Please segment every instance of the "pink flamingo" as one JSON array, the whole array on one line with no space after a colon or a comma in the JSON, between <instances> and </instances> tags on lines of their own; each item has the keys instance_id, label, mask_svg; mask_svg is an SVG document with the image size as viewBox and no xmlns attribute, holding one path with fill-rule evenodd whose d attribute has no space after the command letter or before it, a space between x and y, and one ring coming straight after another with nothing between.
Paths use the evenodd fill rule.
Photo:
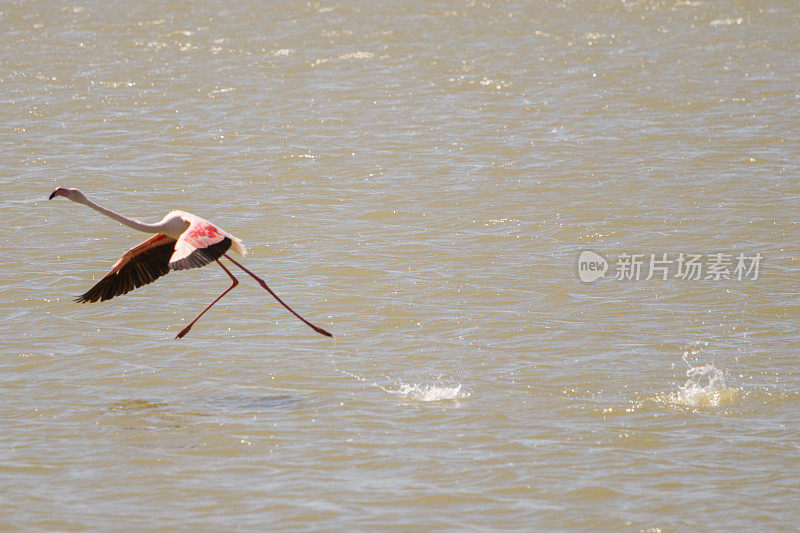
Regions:
<instances>
[{"instance_id":1,"label":"pink flamingo","mask_svg":"<svg viewBox=\"0 0 800 533\"><path fill-rule=\"evenodd\" d=\"M171 271L202 267L215 261L232 280L232 284L176 335L176 339L185 336L196 322L218 301L238 284L238 280L219 260L223 256L253 278L288 310L315 331L331 338L331 333L309 322L292 309L268 287L264 281L229 256L226 252L231 249L244 257L246 249L241 240L224 231L211 223L191 213L176 210L169 213L159 222L151 224L128 218L96 204L88 199L77 189L59 187L50 195L49 199L60 196L89 207L133 229L156 234L141 244L130 249L118 259L109 272L93 287L77 298L77 302L94 302L107 300L152 282Z\"/></svg>"}]
</instances>

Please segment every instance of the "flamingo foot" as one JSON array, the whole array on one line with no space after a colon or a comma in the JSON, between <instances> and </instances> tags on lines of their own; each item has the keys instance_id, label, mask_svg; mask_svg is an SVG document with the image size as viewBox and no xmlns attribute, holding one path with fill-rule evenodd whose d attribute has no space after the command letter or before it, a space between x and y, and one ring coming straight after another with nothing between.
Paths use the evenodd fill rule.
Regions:
<instances>
[{"instance_id":1,"label":"flamingo foot","mask_svg":"<svg viewBox=\"0 0 800 533\"><path fill-rule=\"evenodd\" d=\"M193 324L191 324L181 330L176 336L175 339L179 339L185 336L190 330Z\"/></svg>"}]
</instances>

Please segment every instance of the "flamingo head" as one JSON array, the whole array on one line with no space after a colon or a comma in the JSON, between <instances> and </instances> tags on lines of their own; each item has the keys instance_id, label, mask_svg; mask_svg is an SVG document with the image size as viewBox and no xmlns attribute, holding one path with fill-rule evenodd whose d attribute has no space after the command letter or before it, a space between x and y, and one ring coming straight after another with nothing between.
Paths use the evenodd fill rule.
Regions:
<instances>
[{"instance_id":1,"label":"flamingo head","mask_svg":"<svg viewBox=\"0 0 800 533\"><path fill-rule=\"evenodd\" d=\"M58 196L62 196L72 201L80 203L85 200L84 196L79 190L72 188L67 188L59 187L50 195L49 199L53 199L53 198Z\"/></svg>"}]
</instances>

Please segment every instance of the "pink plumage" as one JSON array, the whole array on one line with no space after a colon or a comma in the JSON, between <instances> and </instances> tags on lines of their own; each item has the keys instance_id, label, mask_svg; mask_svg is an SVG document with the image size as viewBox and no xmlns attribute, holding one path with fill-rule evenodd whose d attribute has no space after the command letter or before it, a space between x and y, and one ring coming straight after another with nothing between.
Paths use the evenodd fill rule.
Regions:
<instances>
[{"instance_id":1,"label":"pink plumage","mask_svg":"<svg viewBox=\"0 0 800 533\"><path fill-rule=\"evenodd\" d=\"M193 214L177 211L176 213L188 224L188 228L179 236L175 245L175 250L169 261L170 268L176 270L200 267L216 260L230 248L242 255L246 255L246 250L240 240L217 227L213 224Z\"/></svg>"}]
</instances>

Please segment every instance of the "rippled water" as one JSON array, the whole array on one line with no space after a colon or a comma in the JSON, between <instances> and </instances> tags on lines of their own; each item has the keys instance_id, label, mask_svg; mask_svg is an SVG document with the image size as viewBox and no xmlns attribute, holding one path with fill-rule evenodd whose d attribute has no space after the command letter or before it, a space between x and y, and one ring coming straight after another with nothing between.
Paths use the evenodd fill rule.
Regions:
<instances>
[{"instance_id":1,"label":"rippled water","mask_svg":"<svg viewBox=\"0 0 800 533\"><path fill-rule=\"evenodd\" d=\"M0 361L0 530L154 529L405 530L794 530L800 518L800 398L798 256L798 8L795 2L710 1L369 3L28 2L0 4L0 177L6 253L0 256L3 357ZM79 305L71 301L101 277L122 252L146 238L82 206L46 196L57 186L75 186L104 206L150 222L179 207L211 220L243 240L251 253L242 260L303 315L334 333L333 340L314 334L247 277L179 342L172 337L229 284L218 267L178 272L108 303ZM696 254L708 269L717 253L732 261L724 279L680 277L677 258ZM603 277L581 282L577 257L588 249L609 262ZM735 258L759 255L759 275L733 276ZM641 254L641 274L620 279L625 257ZM647 278L657 257L670 268Z\"/></svg>"}]
</instances>

